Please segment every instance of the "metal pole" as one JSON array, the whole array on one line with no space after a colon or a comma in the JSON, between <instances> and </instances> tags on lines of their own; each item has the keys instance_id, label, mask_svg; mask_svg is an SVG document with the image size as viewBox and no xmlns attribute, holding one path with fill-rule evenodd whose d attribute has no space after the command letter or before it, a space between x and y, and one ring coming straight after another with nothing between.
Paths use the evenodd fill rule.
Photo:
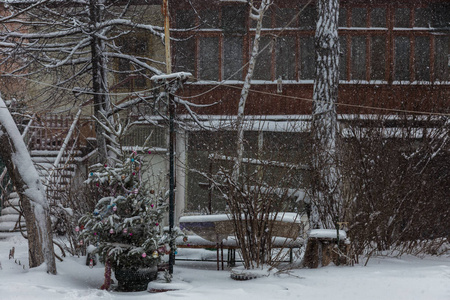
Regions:
<instances>
[{"instance_id":1,"label":"metal pole","mask_svg":"<svg viewBox=\"0 0 450 300\"><path fill-rule=\"evenodd\" d=\"M174 224L175 198L175 183L174 152L175 134L174 125L175 105L173 99L173 95L170 95L170 90L169 83L166 81L166 92L168 96L169 112L169 235L171 236L173 232ZM166 73L171 74L171 62L170 39L170 32L169 30L170 26L168 0L164 0L163 4L165 43L166 67ZM174 245L172 239L170 243L169 266L169 273L173 275L173 266L175 262Z\"/></svg>"},{"instance_id":2,"label":"metal pole","mask_svg":"<svg viewBox=\"0 0 450 300\"><path fill-rule=\"evenodd\" d=\"M169 219L169 235L171 235L173 230L174 225L175 191L175 181L174 158L174 154L175 134L174 125L175 105L173 99L172 100L173 95L169 94L169 170ZM171 239L170 245L169 266L169 273L173 275L173 267L175 260L173 240Z\"/></svg>"}]
</instances>

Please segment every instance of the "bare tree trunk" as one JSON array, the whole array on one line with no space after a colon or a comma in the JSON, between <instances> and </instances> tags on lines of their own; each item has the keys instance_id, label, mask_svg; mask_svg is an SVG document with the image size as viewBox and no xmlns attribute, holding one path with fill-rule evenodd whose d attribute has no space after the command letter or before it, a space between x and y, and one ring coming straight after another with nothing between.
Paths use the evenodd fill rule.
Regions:
<instances>
[{"instance_id":1,"label":"bare tree trunk","mask_svg":"<svg viewBox=\"0 0 450 300\"><path fill-rule=\"evenodd\" d=\"M53 243L49 211L49 207L46 198L44 187L34 166L21 135L4 102L0 98L0 122L2 126L0 136L0 156L5 163L16 191L19 195L26 223L27 228L29 251L29 264L30 268L36 267L45 262L47 265L47 272L53 274L57 274L55 259L53 249Z\"/></svg>"},{"instance_id":2,"label":"bare tree trunk","mask_svg":"<svg viewBox=\"0 0 450 300\"><path fill-rule=\"evenodd\" d=\"M105 66L105 58L103 55L104 46L103 41L98 35L100 34L95 27L95 24L102 22L103 0L90 0L90 16L92 25L91 42L91 53L92 75L92 84L94 108L94 114L98 121L103 121L105 116L110 115L111 108L109 99ZM99 161L103 163L108 162L108 155L107 140L105 136L106 132L102 126L96 122L96 137L99 156Z\"/></svg>"},{"instance_id":3,"label":"bare tree trunk","mask_svg":"<svg viewBox=\"0 0 450 300\"><path fill-rule=\"evenodd\" d=\"M313 229L324 226L329 227L337 226L335 222L339 222L341 205L340 178L337 159L336 143L337 133L337 123L336 104L338 96L339 47L338 30L339 0L317 0L318 18L315 36L316 62L316 74L314 86L312 117L313 147L313 164L315 177L313 181L313 192L311 222Z\"/></svg>"}]
</instances>

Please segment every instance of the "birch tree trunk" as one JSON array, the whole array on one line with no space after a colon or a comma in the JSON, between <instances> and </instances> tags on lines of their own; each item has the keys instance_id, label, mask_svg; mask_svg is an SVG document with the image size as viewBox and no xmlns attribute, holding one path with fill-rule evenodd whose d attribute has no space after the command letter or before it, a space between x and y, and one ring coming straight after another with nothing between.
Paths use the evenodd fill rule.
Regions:
<instances>
[{"instance_id":1,"label":"birch tree trunk","mask_svg":"<svg viewBox=\"0 0 450 300\"><path fill-rule=\"evenodd\" d=\"M245 268L248 269L261 266L265 262L271 247L271 239L267 237L269 233L267 229L267 224L268 212L260 202L258 198L248 192L244 186L241 170L243 160L244 146L244 130L245 108L259 50L259 44L261 36L262 20L265 13L271 4L271 0L262 0L258 8L253 5L253 1L250 1L251 9L250 18L256 21L256 30L246 76L240 96L236 121L237 134L236 145L236 156L233 167L231 177L228 183L231 188L229 193L228 203L234 223L235 231L237 240L240 247Z\"/></svg>"},{"instance_id":2,"label":"birch tree trunk","mask_svg":"<svg viewBox=\"0 0 450 300\"><path fill-rule=\"evenodd\" d=\"M262 0L259 9L255 8L251 2L251 8L252 10L250 14L251 18L257 21L251 56L248 64L248 68L243 87L241 91L236 122L237 132L237 154L233 169L233 179L236 183L240 175L240 169L242 164L244 148L244 129L245 107L254 71L255 65L259 50L259 46L261 35L262 21L265 13L271 4L271 0Z\"/></svg>"},{"instance_id":3,"label":"birch tree trunk","mask_svg":"<svg viewBox=\"0 0 450 300\"><path fill-rule=\"evenodd\" d=\"M27 228L29 251L29 264L30 268L39 266L46 262L48 274L57 274L55 259L53 249L53 244L50 215L44 187L35 168L21 135L3 100L0 99L0 122L1 126L0 139L0 156L5 163L10 175L13 184L16 190L19 195Z\"/></svg>"},{"instance_id":4,"label":"birch tree trunk","mask_svg":"<svg viewBox=\"0 0 450 300\"><path fill-rule=\"evenodd\" d=\"M336 104L338 97L339 53L338 22L339 0L317 0L318 19L315 36L316 66L316 73L314 87L312 117L313 151L313 194L311 219L310 223L313 228L333 228L340 219L341 200L340 183L340 176L338 166L336 146L337 138L337 123Z\"/></svg>"}]
</instances>

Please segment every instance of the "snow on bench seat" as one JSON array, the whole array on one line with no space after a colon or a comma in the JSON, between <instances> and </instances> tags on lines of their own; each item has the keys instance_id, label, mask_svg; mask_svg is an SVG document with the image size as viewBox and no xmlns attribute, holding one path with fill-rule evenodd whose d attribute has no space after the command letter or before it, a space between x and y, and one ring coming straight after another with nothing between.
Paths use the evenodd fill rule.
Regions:
<instances>
[{"instance_id":1,"label":"snow on bench seat","mask_svg":"<svg viewBox=\"0 0 450 300\"><path fill-rule=\"evenodd\" d=\"M310 231L309 236L310 238L327 239L337 239L337 230L335 229L314 229ZM343 230L339 230L339 239L346 239L347 237L346 232Z\"/></svg>"},{"instance_id":2,"label":"snow on bench seat","mask_svg":"<svg viewBox=\"0 0 450 300\"><path fill-rule=\"evenodd\" d=\"M179 219L180 229L190 231L207 240L215 243L219 243L223 240L228 240L228 237L234 236L234 222L231 216L224 214L217 214L213 215L206 215L184 216ZM303 227L301 217L298 213L278 213L269 215L269 220L271 223L273 236L288 238L295 240L299 237ZM242 218L245 219L244 215Z\"/></svg>"}]
</instances>

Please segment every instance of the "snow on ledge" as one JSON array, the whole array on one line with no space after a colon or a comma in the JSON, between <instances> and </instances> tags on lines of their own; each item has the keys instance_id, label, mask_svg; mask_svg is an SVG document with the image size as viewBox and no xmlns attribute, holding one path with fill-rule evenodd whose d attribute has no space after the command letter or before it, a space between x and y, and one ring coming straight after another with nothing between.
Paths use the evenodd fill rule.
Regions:
<instances>
[{"instance_id":1,"label":"snow on ledge","mask_svg":"<svg viewBox=\"0 0 450 300\"><path fill-rule=\"evenodd\" d=\"M171 80L178 79L185 80L192 76L192 74L188 72L179 72L175 73L159 75L155 75L151 77L151 80L154 81L158 81Z\"/></svg>"},{"instance_id":2,"label":"snow on ledge","mask_svg":"<svg viewBox=\"0 0 450 300\"><path fill-rule=\"evenodd\" d=\"M309 236L309 237L318 238L337 239L337 230L335 229L314 229L310 231ZM339 239L345 239L347 236L345 231L343 230L339 230Z\"/></svg>"},{"instance_id":3,"label":"snow on ledge","mask_svg":"<svg viewBox=\"0 0 450 300\"><path fill-rule=\"evenodd\" d=\"M179 222L182 223L197 223L210 222L231 221L233 216L226 214L216 214L214 215L198 215L186 216L180 217ZM276 216L275 220L290 223L301 223L301 215L291 212L279 212ZM273 220L275 214L271 214L269 218Z\"/></svg>"}]
</instances>

